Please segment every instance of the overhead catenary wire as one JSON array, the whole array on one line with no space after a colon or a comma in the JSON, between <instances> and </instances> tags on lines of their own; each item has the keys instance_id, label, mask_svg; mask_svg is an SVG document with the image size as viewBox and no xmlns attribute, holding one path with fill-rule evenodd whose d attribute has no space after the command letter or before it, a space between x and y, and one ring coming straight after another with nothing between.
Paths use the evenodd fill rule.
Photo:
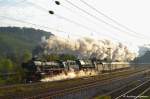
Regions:
<instances>
[{"instance_id":1,"label":"overhead catenary wire","mask_svg":"<svg viewBox=\"0 0 150 99\"><path fill-rule=\"evenodd\" d=\"M22 23L28 24L39 27L44 28L45 28L59 32L65 32L63 31L49 27L42 25L40 25L29 22L22 20L17 19L10 17L4 16L0 16L2 18L4 18L10 20L16 21Z\"/></svg>"},{"instance_id":2,"label":"overhead catenary wire","mask_svg":"<svg viewBox=\"0 0 150 99\"><path fill-rule=\"evenodd\" d=\"M90 31L91 32L100 33L100 31L97 31L92 28L87 26L75 21L60 15L55 13L56 14L52 13L54 15L59 18L64 20L68 22L76 25L76 26L84 28L86 30ZM29 3L36 7L37 8L44 11L49 12L49 9L45 8L44 7L34 3L30 2L27 3ZM118 39L115 35L111 35L111 37L118 40ZM51 10L50 11L51 13ZM53 11L52 10L52 12L53 12ZM91 34L91 33L90 32L90 34Z\"/></svg>"},{"instance_id":3,"label":"overhead catenary wire","mask_svg":"<svg viewBox=\"0 0 150 99\"><path fill-rule=\"evenodd\" d=\"M67 33L69 35L68 31L66 31L54 28L42 25L32 23L27 21L21 20L15 18L4 16L0 16L1 18L10 20L15 21L21 23L32 25L38 27L47 29L51 30L62 33ZM71 32L72 34L73 35L78 37L82 35L75 34ZM11 24L3 23L5 24L9 25ZM4 22L0 22L2 23Z\"/></svg>"},{"instance_id":4,"label":"overhead catenary wire","mask_svg":"<svg viewBox=\"0 0 150 99\"><path fill-rule=\"evenodd\" d=\"M91 28L81 24L77 22L71 20L67 18L63 17L59 15L55 15L58 17L71 23L76 24L76 25L84 28L87 29L92 32L94 31L95 33L95 30L94 30ZM47 10L45 8L40 6L36 4L33 5L37 7L36 8L44 10ZM29 3L30 3L34 4L32 2L28 2L27 0L23 0L23 2L26 1ZM113 38L117 39L116 36L113 36ZM96 32L97 32L98 31L96 31Z\"/></svg>"},{"instance_id":5,"label":"overhead catenary wire","mask_svg":"<svg viewBox=\"0 0 150 99\"><path fill-rule=\"evenodd\" d=\"M90 27L88 27L85 25L81 24L78 22L72 20L68 18L62 16L58 14L54 14L55 16L64 20L71 23L77 25L75 26L79 26L91 32L100 33L99 31L96 31ZM39 9L47 12L49 10L41 6L34 3L31 3ZM118 41L119 40L120 41L120 39L118 39L118 37L115 35L110 35L109 33L109 37L110 36L116 40ZM133 36L128 36L132 38L137 38L137 37ZM146 38L139 38L139 36L138 39L146 40L144 39ZM122 32L121 29L120 31ZM105 33L104 35L106 36Z\"/></svg>"},{"instance_id":6,"label":"overhead catenary wire","mask_svg":"<svg viewBox=\"0 0 150 99\"><path fill-rule=\"evenodd\" d=\"M0 16L1 17L3 17L4 19L4 17L8 19L12 19L12 20L20 22L25 23L36 26L49 29L54 30L58 32L62 32L66 33L66 31L61 30L48 27L47 26L39 25L29 22L21 20L16 19L3 16ZM33 5L37 8L46 12L47 13L48 13L48 9L45 8L37 4L35 4L27 0L22 0L22 3L23 2L27 1L25 2ZM56 16L67 21L82 27L87 29L88 27L85 26L81 24L68 19L59 15L57 15L55 14ZM80 35L73 34L73 35L80 36ZM51 11L53 14L55 13L53 11ZM21 1L19 2L17 3L21 3ZM91 29L91 31L92 31L92 30Z\"/></svg>"},{"instance_id":7,"label":"overhead catenary wire","mask_svg":"<svg viewBox=\"0 0 150 99\"><path fill-rule=\"evenodd\" d=\"M138 35L142 36L142 35L133 30L128 27L124 25L112 18L107 15L101 11L91 5L83 0L79 0L84 4L88 6L88 7L92 9L96 12L108 19L115 23L117 25L125 29L130 32L136 34L134 35Z\"/></svg>"},{"instance_id":8,"label":"overhead catenary wire","mask_svg":"<svg viewBox=\"0 0 150 99\"><path fill-rule=\"evenodd\" d=\"M56 16L71 23L76 24L76 25L84 28L92 32L95 32L95 30L90 27L88 27L85 25L79 23L68 18L61 16L57 14L55 14ZM49 11L47 9L43 7L36 4L33 6L36 6L36 8L41 9L47 11ZM46 26L46 28L47 28L47 27ZM97 32L97 31L96 30L96 32ZM115 38L115 35L114 36Z\"/></svg>"},{"instance_id":9,"label":"overhead catenary wire","mask_svg":"<svg viewBox=\"0 0 150 99\"><path fill-rule=\"evenodd\" d=\"M87 22L91 21L90 22L94 23L94 25L98 26L100 24L95 23L97 22L92 21L88 18L84 16L84 15L79 13L77 14L78 13L74 10L71 10L69 7L65 6L64 5L59 3L59 5L67 10L72 13L77 15L81 17L85 17L83 18L89 21ZM134 38L146 39L145 38L144 35L142 38L141 36L143 35L140 35L140 37L135 34L136 35L132 34L134 35L131 34L133 39ZM58 5L57 3L56 5ZM58 1L57 0L57 2L58 2ZM55 1L55 3L56 3L56 2ZM107 31L108 31L108 30L107 29ZM110 32L110 31L109 30L109 32ZM125 31L124 30L124 32L125 32ZM137 37L135 37L135 36L136 36ZM144 37L144 38L143 38L143 37Z\"/></svg>"},{"instance_id":10,"label":"overhead catenary wire","mask_svg":"<svg viewBox=\"0 0 150 99\"><path fill-rule=\"evenodd\" d=\"M97 26L99 25L99 24L91 20L89 20L91 19L84 16L84 15L79 13L77 14L76 15L77 12L75 10L71 10L69 7L65 6L62 4L59 5L64 8L71 13L73 13L75 15L79 16L80 18L84 17L82 18L87 21L88 19L88 22L92 23Z\"/></svg>"},{"instance_id":11,"label":"overhead catenary wire","mask_svg":"<svg viewBox=\"0 0 150 99\"><path fill-rule=\"evenodd\" d=\"M130 33L121 29L120 28L109 23L104 20L103 20L100 18L96 16L81 8L70 1L69 0L65 0L66 2L79 10L92 17L96 20L114 29L120 32L125 34L132 35L133 38L145 39L145 37L141 37L140 35L140 37L136 35Z\"/></svg>"},{"instance_id":12,"label":"overhead catenary wire","mask_svg":"<svg viewBox=\"0 0 150 99\"><path fill-rule=\"evenodd\" d=\"M87 26L75 21L60 15L55 13L55 12L51 10L49 11L49 9L47 9L44 7L40 5L39 5L28 1L26 2L31 4L38 9L46 12L47 13L48 12L52 12L50 13L52 14L59 18L64 20L77 26L80 27L84 28L86 30L90 31L90 36L92 31L93 32L100 33L100 32L93 29ZM118 41L119 40L120 41L116 36L112 35L111 36L111 37ZM108 34L107 37L104 33L103 36L104 34L107 38ZM79 36L79 35L78 34L78 36ZM110 36L110 35L109 34L109 36Z\"/></svg>"},{"instance_id":13,"label":"overhead catenary wire","mask_svg":"<svg viewBox=\"0 0 150 99\"><path fill-rule=\"evenodd\" d=\"M40 9L44 11L49 12L51 14L55 15L57 17L69 22L69 23L76 24L74 25L79 26L90 31L95 31L93 29L82 24L68 18L62 16L58 14L54 13L54 11L50 10L47 9L39 5L35 4L31 2L27 2L32 4L37 7L39 8L37 9Z\"/></svg>"},{"instance_id":14,"label":"overhead catenary wire","mask_svg":"<svg viewBox=\"0 0 150 99\"><path fill-rule=\"evenodd\" d=\"M76 14L77 12L74 10L72 10L68 7L63 5L63 3L59 5L64 8L68 11L74 14L84 18L87 22L88 19L88 23L90 21L92 23L97 26L99 26L99 24L91 20L89 20L91 19L84 16L84 15L80 13ZM109 36L112 35L110 36L118 41L118 37L117 39L116 35L109 34L112 32L108 30L108 29L106 30L110 32L109 33L105 33L103 34L108 34ZM90 36L93 36L93 33L96 33L96 31L91 31ZM98 31L97 33L99 33ZM116 34L117 34L117 33L116 32Z\"/></svg>"},{"instance_id":15,"label":"overhead catenary wire","mask_svg":"<svg viewBox=\"0 0 150 99\"><path fill-rule=\"evenodd\" d=\"M122 30L108 23L96 16L81 8L76 5L68 0L64 0L74 7L85 13L90 16L99 21L115 29L117 29L117 30L122 32Z\"/></svg>"}]
</instances>

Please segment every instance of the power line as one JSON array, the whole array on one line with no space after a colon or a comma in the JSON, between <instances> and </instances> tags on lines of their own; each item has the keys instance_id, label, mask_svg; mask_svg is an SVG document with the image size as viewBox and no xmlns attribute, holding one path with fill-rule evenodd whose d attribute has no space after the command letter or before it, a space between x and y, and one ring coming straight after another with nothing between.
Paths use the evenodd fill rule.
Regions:
<instances>
[{"instance_id":1,"label":"power line","mask_svg":"<svg viewBox=\"0 0 150 99\"><path fill-rule=\"evenodd\" d=\"M66 31L61 30L50 27L44 26L45 25L40 25L29 22L17 19L9 17L4 16L0 16L2 18L3 18L14 21L27 24L32 25L34 26L43 28L52 30L58 32L67 33L68 35L70 34ZM74 36L80 36L82 35L78 35L73 33ZM11 24L3 23L9 25Z\"/></svg>"},{"instance_id":2,"label":"power line","mask_svg":"<svg viewBox=\"0 0 150 99\"><path fill-rule=\"evenodd\" d=\"M112 25L101 19L96 16L95 16L87 11L79 7L71 2L67 0L64 0L76 8L90 16L99 21L115 29L117 29L117 30L122 32L122 30Z\"/></svg>"},{"instance_id":3,"label":"power line","mask_svg":"<svg viewBox=\"0 0 150 99\"><path fill-rule=\"evenodd\" d=\"M53 14L55 13L52 11L51 11L53 15L55 15L55 16L68 22L76 25L77 26L81 27L91 32L95 32L98 33L100 32L93 29L94 28L87 27L87 26L75 21L68 18L62 16L58 14ZM31 2L27 2L31 4L37 8L44 11L48 12L48 9L45 8L41 6ZM112 34L113 38L117 39L116 36L113 35Z\"/></svg>"},{"instance_id":4,"label":"power line","mask_svg":"<svg viewBox=\"0 0 150 99\"><path fill-rule=\"evenodd\" d=\"M53 14L59 18L60 18L74 24L78 26L80 26L91 31L93 31L91 28L77 22L65 17L61 16L57 14L54 14L53 10L52 12L51 10L51 14ZM45 8L39 5L32 3L33 5L37 7L37 8L45 11L48 12L48 9ZM31 3L30 1L29 3Z\"/></svg>"},{"instance_id":5,"label":"power line","mask_svg":"<svg viewBox=\"0 0 150 99\"><path fill-rule=\"evenodd\" d=\"M52 12L55 16L64 20L70 23L74 24L78 26L80 26L85 29L92 31L94 30L92 29L91 28L77 22L65 17L61 16L57 14L54 14L53 10ZM38 9L48 12L48 9L45 8L39 5L32 3L32 4L38 8ZM32 2L28 2L30 3Z\"/></svg>"},{"instance_id":6,"label":"power line","mask_svg":"<svg viewBox=\"0 0 150 99\"><path fill-rule=\"evenodd\" d=\"M62 4L59 5L61 6L70 12L71 12L71 13L76 14L77 12L75 10L72 10L69 7L65 6ZM90 21L95 24L97 27L99 24L96 23L96 22L89 20L90 19L79 13L79 14L76 15L80 16L80 17L84 17L84 19L88 20L88 22ZM92 33L91 32L92 36L94 35L92 33L93 33L93 30ZM117 37L115 36L115 37ZM108 30L107 31L108 31ZM94 32L95 32L95 31ZM109 31L110 32L110 31ZM108 34L108 33L107 34ZM109 34L110 35L110 34ZM112 36L111 37L112 37ZM114 38L114 37L113 38ZM116 38L115 39L116 39Z\"/></svg>"},{"instance_id":7,"label":"power line","mask_svg":"<svg viewBox=\"0 0 150 99\"><path fill-rule=\"evenodd\" d=\"M94 7L83 0L79 0L90 8L92 9L101 15L105 17L113 22L119 26L129 31L130 32L131 32L137 35L138 34L140 33L138 33L124 25L110 17L105 14Z\"/></svg>"},{"instance_id":8,"label":"power line","mask_svg":"<svg viewBox=\"0 0 150 99\"><path fill-rule=\"evenodd\" d=\"M59 5L61 6L70 12L76 15L77 15L76 13L78 13L74 10L72 10L68 7L61 4ZM91 20L89 20L90 19L81 14L78 14L79 15L77 16L84 17L84 20L85 18L87 22L87 20L90 21L91 21L91 23L95 24L97 26L99 25L95 22Z\"/></svg>"},{"instance_id":9,"label":"power line","mask_svg":"<svg viewBox=\"0 0 150 99\"><path fill-rule=\"evenodd\" d=\"M137 36L137 35L134 35L117 27L103 20L96 16L81 8L76 5L68 0L65 0L65 1L74 7L83 12L92 17L98 21L103 23L108 26L114 29L124 33L124 34L128 33L127 34L134 36L136 36L136 38L145 39L145 38ZM135 38L135 37L134 37L134 38Z\"/></svg>"},{"instance_id":10,"label":"power line","mask_svg":"<svg viewBox=\"0 0 150 99\"><path fill-rule=\"evenodd\" d=\"M0 16L1 17L11 20L13 20L19 22L28 24L36 26L45 28L53 30L60 32L64 32L65 34L65 31L63 31L56 29L51 28L46 26L40 25L35 24L30 22L25 21L12 18L4 16ZM69 22L81 27L86 29L87 30L92 31L93 33L93 29L84 25L69 19L61 16L59 15L55 15L58 17ZM38 5L31 2L29 2L26 0L23 0L28 2L26 3L29 3L35 6L36 6L36 8L44 10L46 10L47 13L48 10L47 9L43 7ZM95 31L95 30L94 29L94 31ZM117 39L117 38L116 37L116 39Z\"/></svg>"},{"instance_id":11,"label":"power line","mask_svg":"<svg viewBox=\"0 0 150 99\"><path fill-rule=\"evenodd\" d=\"M65 17L61 16L57 14L54 14L53 10L52 12L55 16L64 20L68 22L76 25L77 26L79 26L89 31L93 31L91 32L95 31L91 28L77 22ZM27 1L27 3L29 3L36 7L37 8L41 10L46 12L47 13L48 13L48 9L45 8L37 4L30 2Z\"/></svg>"},{"instance_id":12,"label":"power line","mask_svg":"<svg viewBox=\"0 0 150 99\"><path fill-rule=\"evenodd\" d=\"M74 14L76 14L76 11L75 10L71 10L69 7L65 6L64 5L59 3L60 7L61 6L70 12ZM77 14L80 16L85 18L83 19L87 19L89 22L89 18L88 18L81 14ZM140 35L140 37L136 35L132 35L132 34L130 35L135 36L138 38L143 39L144 35L142 38ZM99 25L93 21L90 21L96 25ZM134 38L136 37L132 37ZM58 5L58 4L57 3L57 5ZM121 29L121 31L122 31L122 30ZM145 39L145 38L144 37L144 39Z\"/></svg>"},{"instance_id":13,"label":"power line","mask_svg":"<svg viewBox=\"0 0 150 99\"><path fill-rule=\"evenodd\" d=\"M62 19L74 24L81 27L86 29L92 32L94 31L96 30L94 30L91 28L77 22L64 17L56 14L54 15ZM30 3L35 6L36 6L36 8L44 10L47 12L48 10L45 8L36 4L29 2ZM36 24L30 23L28 24L36 25L37 26ZM48 28L50 27L45 27L45 25L44 28ZM43 27L43 26L39 25L38 26ZM115 36L114 36L115 38L117 37ZM25 22L24 20L23 22ZM52 29L51 27L50 29ZM61 30L60 32L62 32ZM22 20L21 19L21 21L22 21ZM55 30L56 30L56 29L55 28ZM64 31L63 30L63 32L64 32ZM97 32L98 31L96 31L96 32Z\"/></svg>"},{"instance_id":14,"label":"power line","mask_svg":"<svg viewBox=\"0 0 150 99\"><path fill-rule=\"evenodd\" d=\"M59 32L65 32L63 31L49 27L42 25L40 25L29 22L17 19L4 16L0 16L2 18L3 18L15 21L22 23L29 24L31 25L40 27L45 28Z\"/></svg>"},{"instance_id":15,"label":"power line","mask_svg":"<svg viewBox=\"0 0 150 99\"><path fill-rule=\"evenodd\" d=\"M96 32L96 33L99 33L99 31L96 31L93 29L77 22L76 21L74 21L68 18L62 16L57 14L54 14L56 17L60 18L66 21L76 25L76 26L79 26L91 32ZM45 8L41 6L31 2L28 2L35 6L37 8L41 10L46 11L47 13L48 9ZM113 38L118 40L118 38L116 37L116 35L111 35L111 37L113 37ZM137 38L132 36L132 38ZM140 38L140 39L143 39L143 38ZM122 32L122 30L120 30ZM109 23L108 24L109 24ZM117 28L117 27L116 27ZM139 38L139 37L138 37ZM145 39L145 38L144 39Z\"/></svg>"}]
</instances>

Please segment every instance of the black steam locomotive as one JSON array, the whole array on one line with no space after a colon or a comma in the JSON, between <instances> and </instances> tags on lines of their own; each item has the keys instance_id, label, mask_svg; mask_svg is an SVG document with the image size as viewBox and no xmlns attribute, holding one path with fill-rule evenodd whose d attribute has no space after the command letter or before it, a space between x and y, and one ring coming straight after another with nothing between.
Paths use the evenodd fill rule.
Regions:
<instances>
[{"instance_id":1,"label":"black steam locomotive","mask_svg":"<svg viewBox=\"0 0 150 99\"><path fill-rule=\"evenodd\" d=\"M68 71L74 70L75 72L78 71L82 70L86 71L87 70L91 70L95 69L95 62L92 60L83 60L79 59L74 61L75 60L60 61L62 60L52 61L41 61L33 59L31 60L26 63L22 63L22 68L23 66L25 73L26 71L26 75L25 79L28 81L38 81L44 76L51 76L59 74L63 72L67 74Z\"/></svg>"},{"instance_id":2,"label":"black steam locomotive","mask_svg":"<svg viewBox=\"0 0 150 99\"><path fill-rule=\"evenodd\" d=\"M25 79L28 81L38 81L44 76L51 76L59 74L63 72L67 74L68 71L75 70L73 71L77 72L81 70L85 71L94 70L100 72L107 72L119 70L125 69L130 67L130 64L127 62L102 62L101 60L91 59L85 59L71 60L63 61L59 60L55 61L41 61L33 59L27 62L28 63L23 63L22 66L24 69L26 73L26 75Z\"/></svg>"}]
</instances>

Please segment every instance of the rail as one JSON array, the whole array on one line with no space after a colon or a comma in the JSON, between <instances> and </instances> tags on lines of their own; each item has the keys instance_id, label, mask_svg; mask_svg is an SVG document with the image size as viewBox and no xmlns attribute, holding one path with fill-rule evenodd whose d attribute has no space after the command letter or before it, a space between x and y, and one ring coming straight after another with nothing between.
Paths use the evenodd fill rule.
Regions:
<instances>
[{"instance_id":1,"label":"rail","mask_svg":"<svg viewBox=\"0 0 150 99\"><path fill-rule=\"evenodd\" d=\"M56 82L44 83L39 83L24 85L23 84L14 86L6 87L0 88L0 90L5 90L3 91L8 90L9 94L8 94L4 92L5 96L9 97L13 96L13 97L17 96L24 97L28 96L30 97L26 97L30 99L30 98L41 97L43 96L43 98L46 94L48 97L51 91L51 95L53 94L53 96L58 95L60 92L64 94L67 92L68 93L80 90L91 87L96 86L99 82L106 81L107 81L114 78L121 77L121 78L126 76L140 72L141 73L143 71L147 70L146 68L144 69L139 68L134 71L135 70L123 71L118 73L118 72L111 73L111 75L107 74L103 75L99 75L85 79L82 78L69 80ZM66 85L67 83L68 87L64 87L64 85ZM66 88L65 90L61 90L65 88ZM51 90L50 92L49 90L50 88ZM69 88L72 87L72 89ZM13 90L13 92L10 91ZM18 90L15 90L16 89ZM42 93L44 94L41 94ZM37 95L38 94L40 95Z\"/></svg>"},{"instance_id":2,"label":"rail","mask_svg":"<svg viewBox=\"0 0 150 99\"><path fill-rule=\"evenodd\" d=\"M132 74L135 75L135 73L138 73L139 74L144 72L141 72L146 70L139 70L135 72L134 73L133 71L127 72L124 74L116 75L114 76L112 75L102 80L101 78L101 80L97 80L88 84L84 85L76 86L75 87L62 90L51 92L44 93L36 96L25 98L27 99L40 98L44 97L45 98L50 98L51 99L53 97L64 95L70 93L78 92L80 90L88 89L88 88L96 86L100 83L98 82L104 83L109 81L107 80L114 80L112 79L119 76L120 77L116 79L119 80L123 79L123 77L126 77Z\"/></svg>"},{"instance_id":3,"label":"rail","mask_svg":"<svg viewBox=\"0 0 150 99\"><path fill-rule=\"evenodd\" d=\"M131 94L133 97L133 93L136 94L136 93L134 92L138 90L139 91L138 89L142 89L141 88L149 83L150 83L150 80L147 81L139 85L132 89L121 95L115 98L116 99L122 99L122 98L127 96L128 98ZM136 98L135 96L134 98L136 99L139 95L137 94ZM140 92L143 93L143 92L144 91Z\"/></svg>"}]
</instances>

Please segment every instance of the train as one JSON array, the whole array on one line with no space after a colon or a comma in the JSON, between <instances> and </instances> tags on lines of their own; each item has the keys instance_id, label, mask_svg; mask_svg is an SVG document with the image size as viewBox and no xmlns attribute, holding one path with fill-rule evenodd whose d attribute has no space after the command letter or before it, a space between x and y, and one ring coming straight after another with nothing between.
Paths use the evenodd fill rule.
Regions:
<instances>
[{"instance_id":1,"label":"train","mask_svg":"<svg viewBox=\"0 0 150 99\"><path fill-rule=\"evenodd\" d=\"M120 70L125 69L130 67L130 64L127 62L104 62L100 60L92 59L84 59L70 60L64 61L60 60L54 61L42 61L33 59L25 63L22 63L22 66L23 68L26 72L26 78L25 76L26 81L38 81L44 76L52 76L57 75L63 72L67 74L68 71L74 70L76 72L83 70L84 71L93 71L93 70L98 72L101 73L107 72Z\"/></svg>"}]
</instances>

